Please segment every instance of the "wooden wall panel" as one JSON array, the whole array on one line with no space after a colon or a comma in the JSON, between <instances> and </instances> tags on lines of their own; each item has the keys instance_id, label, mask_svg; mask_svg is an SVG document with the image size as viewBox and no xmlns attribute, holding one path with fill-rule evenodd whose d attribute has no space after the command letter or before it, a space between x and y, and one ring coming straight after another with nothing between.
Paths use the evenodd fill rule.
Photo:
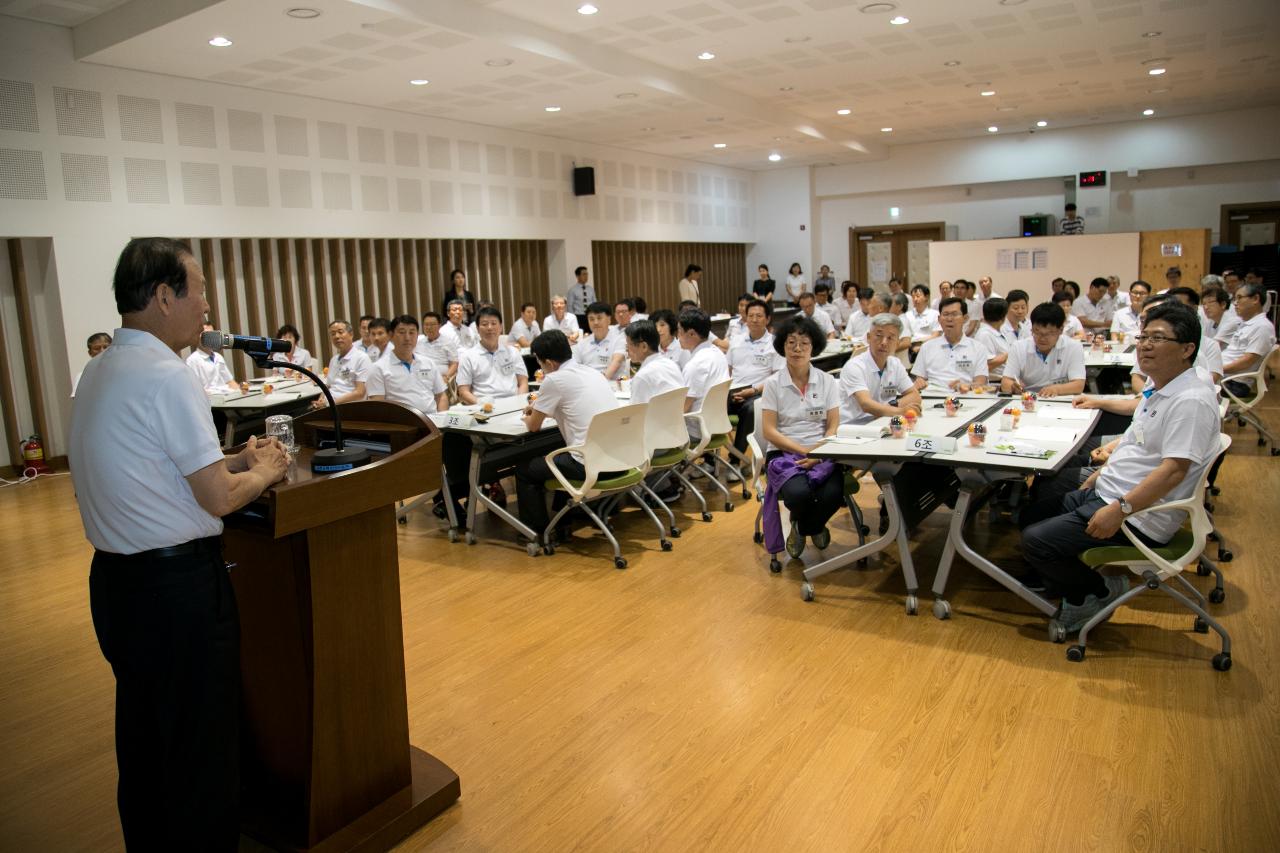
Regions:
<instances>
[{"instance_id":1,"label":"wooden wall panel","mask_svg":"<svg viewBox=\"0 0 1280 853\"><path fill-rule=\"evenodd\" d=\"M1139 243L1139 278L1152 284L1154 291L1167 287L1166 273L1169 267L1178 266L1182 273L1181 284L1200 291L1200 278L1209 273L1209 258L1212 241L1210 229L1174 229L1140 232ZM1182 255L1165 257L1161 247L1174 244L1181 248Z\"/></svg>"},{"instance_id":2,"label":"wooden wall panel","mask_svg":"<svg viewBox=\"0 0 1280 853\"><path fill-rule=\"evenodd\" d=\"M598 297L606 301L627 297L643 296L650 311L660 308L675 309L679 304L678 284L688 264L694 263L702 267L701 302L708 313L736 311L737 298L748 285L744 277L746 250L745 244L717 243L673 243L617 241L593 241L592 251L595 267L592 278Z\"/></svg>"},{"instance_id":3,"label":"wooden wall panel","mask_svg":"<svg viewBox=\"0 0 1280 853\"><path fill-rule=\"evenodd\" d=\"M259 286L254 254L254 240L245 238L240 241L240 251L241 269L247 314L245 327L247 335L270 336L275 330L264 331L261 324L259 304L263 295ZM241 357L250 375L261 375L267 372L256 367L249 358Z\"/></svg>"},{"instance_id":4,"label":"wooden wall panel","mask_svg":"<svg viewBox=\"0 0 1280 853\"><path fill-rule=\"evenodd\" d=\"M274 336L279 327L278 297L283 293L283 279L276 276L275 252L274 241L263 237L258 242L258 256L262 272L266 330L263 333L268 336Z\"/></svg>"},{"instance_id":5,"label":"wooden wall panel","mask_svg":"<svg viewBox=\"0 0 1280 853\"><path fill-rule=\"evenodd\" d=\"M227 304L227 331L237 334L242 334L240 305L241 289L239 285L235 261L235 242L231 239L220 239L221 269ZM242 380L250 375L250 361L240 350L226 355L227 364L236 380Z\"/></svg>"},{"instance_id":6,"label":"wooden wall panel","mask_svg":"<svg viewBox=\"0 0 1280 853\"><path fill-rule=\"evenodd\" d=\"M205 238L198 241L198 251L202 269L206 282L206 299L209 305L209 322L217 329L223 329L220 321L221 315L218 296L216 254L213 240Z\"/></svg>"}]
</instances>

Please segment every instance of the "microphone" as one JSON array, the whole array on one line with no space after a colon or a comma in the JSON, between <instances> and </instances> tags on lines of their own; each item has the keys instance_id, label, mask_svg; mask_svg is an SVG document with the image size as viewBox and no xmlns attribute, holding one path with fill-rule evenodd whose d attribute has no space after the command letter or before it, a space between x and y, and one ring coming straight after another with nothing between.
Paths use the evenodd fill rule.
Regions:
<instances>
[{"instance_id":1,"label":"microphone","mask_svg":"<svg viewBox=\"0 0 1280 853\"><path fill-rule=\"evenodd\" d=\"M201 346L214 351L221 351L227 349L242 350L252 353L269 353L273 352L286 353L291 352L292 344L286 340L263 337L234 335L220 331L206 331L201 334Z\"/></svg>"}]
</instances>

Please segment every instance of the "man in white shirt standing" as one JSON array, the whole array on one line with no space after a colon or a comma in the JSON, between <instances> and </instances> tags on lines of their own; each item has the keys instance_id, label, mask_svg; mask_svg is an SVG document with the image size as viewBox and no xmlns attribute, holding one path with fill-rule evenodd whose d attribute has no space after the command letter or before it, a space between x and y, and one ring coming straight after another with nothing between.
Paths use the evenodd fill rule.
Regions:
<instances>
[{"instance_id":1,"label":"man in white shirt standing","mask_svg":"<svg viewBox=\"0 0 1280 853\"><path fill-rule=\"evenodd\" d=\"M513 323L508 336L510 341L519 347L525 347L530 345L532 341L541 331L536 318L536 305L531 302L526 302L521 307L521 316Z\"/></svg>"},{"instance_id":2,"label":"man in white shirt standing","mask_svg":"<svg viewBox=\"0 0 1280 853\"><path fill-rule=\"evenodd\" d=\"M223 356L219 353L206 348L199 341L186 360L187 366L197 378L206 394L224 394L229 392L239 392L240 386L235 382ZM203 331L211 331L214 327L206 322L203 326Z\"/></svg>"},{"instance_id":3,"label":"man in white shirt standing","mask_svg":"<svg viewBox=\"0 0 1280 853\"><path fill-rule=\"evenodd\" d=\"M1047 397L1080 394L1084 389L1086 374L1083 348L1075 341L1062 334L1066 315L1059 303L1052 302L1039 304L1031 313L1032 337L1011 347L1001 383L1001 392L1019 394L1025 391L1031 391Z\"/></svg>"},{"instance_id":4,"label":"man in white shirt standing","mask_svg":"<svg viewBox=\"0 0 1280 853\"><path fill-rule=\"evenodd\" d=\"M896 315L885 313L871 318L870 330L867 334L867 350L846 362L839 375L841 398L841 423L860 424L881 417L905 414L908 409L913 409L919 414L922 410L921 398L901 361L894 357L903 330L901 319Z\"/></svg>"},{"instance_id":5,"label":"man in white shirt standing","mask_svg":"<svg viewBox=\"0 0 1280 853\"><path fill-rule=\"evenodd\" d=\"M700 306L700 279L703 269L695 264L688 264L684 277L678 284L678 294L681 301L691 301Z\"/></svg>"},{"instance_id":6,"label":"man in white shirt standing","mask_svg":"<svg viewBox=\"0 0 1280 853\"><path fill-rule=\"evenodd\" d=\"M579 446L584 442L592 419L596 414L617 408L619 403L608 383L599 372L576 361L565 336L556 329L537 337L532 346L532 353L544 375L537 398L524 410L524 424L531 433L540 432L546 417L553 418L567 446ZM550 523L546 502L546 481L554 477L543 453L518 463L516 474L519 518L522 522L541 537ZM577 453L566 453L555 457L556 468L568 479L582 481L586 473L582 460ZM558 489L554 494L557 508L564 505L568 497ZM600 474L605 477L614 472Z\"/></svg>"},{"instance_id":7,"label":"man in white shirt standing","mask_svg":"<svg viewBox=\"0 0 1280 853\"><path fill-rule=\"evenodd\" d=\"M762 393L765 381L778 370L785 366L785 359L776 353L773 344L774 336L767 330L773 310L768 303L752 299L747 306L746 333L735 340L726 357L732 383L728 404L728 413L739 417L735 431L734 446L741 453L746 454L748 438L755 429L754 410L754 399Z\"/></svg>"},{"instance_id":8,"label":"man in white shirt standing","mask_svg":"<svg viewBox=\"0 0 1280 853\"><path fill-rule=\"evenodd\" d=\"M828 339L836 338L836 332L828 313L817 309L816 297L814 293L806 291L800 294L798 300L799 313L814 321ZM821 353L813 353L814 358Z\"/></svg>"},{"instance_id":9,"label":"man in white shirt standing","mask_svg":"<svg viewBox=\"0 0 1280 853\"><path fill-rule=\"evenodd\" d=\"M597 300L594 288L589 282L589 269L585 266L580 266L575 269L575 283L569 287L566 298L568 312L578 320L580 325L585 323L587 308Z\"/></svg>"},{"instance_id":10,"label":"man in white shirt standing","mask_svg":"<svg viewBox=\"0 0 1280 853\"><path fill-rule=\"evenodd\" d=\"M501 313L494 307L483 307L477 311L477 325L479 344L461 352L457 377L458 397L466 405L476 404L482 398L498 398L526 394L528 389L528 373L523 359L515 347L499 345L503 324Z\"/></svg>"},{"instance_id":11,"label":"man in white shirt standing","mask_svg":"<svg viewBox=\"0 0 1280 853\"><path fill-rule=\"evenodd\" d=\"M581 333L577 318L574 313L568 311L565 297L554 296L551 303L552 313L545 317L542 324L542 330L558 330L564 333L572 345L577 341Z\"/></svg>"},{"instance_id":12,"label":"man in white shirt standing","mask_svg":"<svg viewBox=\"0 0 1280 853\"><path fill-rule=\"evenodd\" d=\"M1080 319L1088 334L1108 330L1112 319L1108 312L1108 307L1104 299L1107 293L1108 283L1107 279L1100 277L1095 277L1091 281L1085 294L1073 303L1073 313Z\"/></svg>"},{"instance_id":13,"label":"man in white shirt standing","mask_svg":"<svg viewBox=\"0 0 1280 853\"><path fill-rule=\"evenodd\" d=\"M458 368L459 354L456 339L447 337L442 333L441 318L435 311L429 311L423 314L420 334L415 349L417 353L431 360L436 366L446 384L454 379Z\"/></svg>"},{"instance_id":14,"label":"man in white shirt standing","mask_svg":"<svg viewBox=\"0 0 1280 853\"><path fill-rule=\"evenodd\" d=\"M401 315L392 321L392 348L389 356L375 364L371 370L367 386L368 399L398 402L416 409L424 415L448 409L447 387L436 364L429 358L415 351L418 338L418 323L411 315Z\"/></svg>"},{"instance_id":15,"label":"man in white shirt standing","mask_svg":"<svg viewBox=\"0 0 1280 853\"><path fill-rule=\"evenodd\" d=\"M1263 311L1266 292L1261 283L1244 283L1237 289L1234 300L1237 313L1241 322L1227 347L1222 353L1224 374L1227 378L1224 383L1237 397L1248 397L1254 393L1254 380L1231 378L1234 374L1247 373L1257 370L1262 361L1270 354L1276 343L1275 329Z\"/></svg>"},{"instance_id":16,"label":"man in white shirt standing","mask_svg":"<svg viewBox=\"0 0 1280 853\"><path fill-rule=\"evenodd\" d=\"M943 332L942 336L929 340L923 345L912 370L918 391L930 386L967 393L975 387L986 384L989 354L983 346L972 338L964 336L967 306L964 299L953 296L939 302L939 317Z\"/></svg>"},{"instance_id":17,"label":"man in white shirt standing","mask_svg":"<svg viewBox=\"0 0 1280 853\"><path fill-rule=\"evenodd\" d=\"M1150 294L1151 289L1149 284L1141 280L1136 280L1130 285L1128 303L1125 307L1118 308L1113 315L1110 330L1111 336L1114 340L1119 332L1123 334L1129 339L1139 331L1140 323L1139 319L1143 304Z\"/></svg>"},{"instance_id":18,"label":"man in white shirt standing","mask_svg":"<svg viewBox=\"0 0 1280 853\"><path fill-rule=\"evenodd\" d=\"M682 347L691 354L683 369L684 383L689 390L685 402L685 411L689 412L700 408L707 392L712 386L729 379L728 363L724 354L708 340L710 333L710 322L708 316L699 309L685 309L680 315L678 322L678 336ZM697 427L690 425L691 438L698 438Z\"/></svg>"},{"instance_id":19,"label":"man in white shirt standing","mask_svg":"<svg viewBox=\"0 0 1280 853\"><path fill-rule=\"evenodd\" d=\"M354 344L351 325L344 320L336 320L329 325L328 330L335 353L329 363L325 380L336 404L364 399L366 395L366 385L372 365L367 355ZM326 400L322 395L313 404L313 408L322 408L328 405Z\"/></svg>"}]
</instances>

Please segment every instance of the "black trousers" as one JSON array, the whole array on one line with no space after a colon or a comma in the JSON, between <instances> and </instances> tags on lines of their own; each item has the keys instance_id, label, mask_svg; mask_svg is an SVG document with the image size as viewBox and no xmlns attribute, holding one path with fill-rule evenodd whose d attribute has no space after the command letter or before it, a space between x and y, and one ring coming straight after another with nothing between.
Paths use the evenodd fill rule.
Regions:
<instances>
[{"instance_id":1,"label":"black trousers","mask_svg":"<svg viewBox=\"0 0 1280 853\"><path fill-rule=\"evenodd\" d=\"M518 515L521 521L541 536L550 522L545 499L548 490L545 486L546 481L555 478L543 454L520 461L516 469L516 481L518 505ZM584 466L570 454L562 454L555 459L556 468L570 481L579 481L585 479L586 474ZM568 494L562 490L554 490L552 508L557 511L568 502ZM617 475L622 472L600 472L599 479L606 479Z\"/></svg>"},{"instance_id":2,"label":"black trousers","mask_svg":"<svg viewBox=\"0 0 1280 853\"><path fill-rule=\"evenodd\" d=\"M99 644L117 680L115 729L118 770L118 805L126 847L131 851L236 850L239 837L239 620L234 595L218 542L207 540L199 553L173 557L120 556L98 551L93 559L90 577L91 612Z\"/></svg>"},{"instance_id":3,"label":"black trousers","mask_svg":"<svg viewBox=\"0 0 1280 853\"><path fill-rule=\"evenodd\" d=\"M1107 589L1101 575L1079 560L1079 553L1094 547L1115 544L1127 546L1132 544L1121 530L1108 539L1094 538L1085 531L1093 515L1108 504L1094 490L1077 488L1028 506L1021 514L1023 555L1042 577L1052 582L1071 604L1081 604L1087 594L1106 596ZM1135 530L1140 539L1150 545L1164 545ZM1072 479L1069 475L1061 478L1064 483Z\"/></svg>"},{"instance_id":4,"label":"black trousers","mask_svg":"<svg viewBox=\"0 0 1280 853\"><path fill-rule=\"evenodd\" d=\"M806 476L793 476L783 484L777 494L788 510L801 535L812 536L821 533L833 515L839 511L844 502L844 478L841 469L837 467L827 479L813 487ZM769 461L781 454L775 450L766 456Z\"/></svg>"},{"instance_id":5,"label":"black trousers","mask_svg":"<svg viewBox=\"0 0 1280 853\"><path fill-rule=\"evenodd\" d=\"M733 445L739 452L746 454L748 437L753 433L755 428L754 415L754 407L755 397L751 397L736 403L730 396L727 405L728 414L737 416L739 420L735 430Z\"/></svg>"}]
</instances>

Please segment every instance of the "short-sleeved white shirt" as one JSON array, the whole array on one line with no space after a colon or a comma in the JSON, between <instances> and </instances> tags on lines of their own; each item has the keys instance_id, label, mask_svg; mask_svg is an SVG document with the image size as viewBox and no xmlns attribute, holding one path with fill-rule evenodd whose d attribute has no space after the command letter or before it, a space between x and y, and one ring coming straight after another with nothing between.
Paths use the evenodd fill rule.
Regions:
<instances>
[{"instance_id":1,"label":"short-sleeved white shirt","mask_svg":"<svg viewBox=\"0 0 1280 853\"><path fill-rule=\"evenodd\" d=\"M973 337L987 349L989 358L995 358L1010 351L1010 346L1005 337L984 321L976 330ZM989 365L988 378L997 379L1004 375L1005 363L991 369Z\"/></svg>"},{"instance_id":2,"label":"short-sleeved white shirt","mask_svg":"<svg viewBox=\"0 0 1280 853\"><path fill-rule=\"evenodd\" d=\"M812 315L804 315L803 310L796 316L807 316L818 325L824 336L834 334L835 328L828 313L824 311L819 307L815 305L814 311Z\"/></svg>"},{"instance_id":3,"label":"short-sleeved white shirt","mask_svg":"<svg viewBox=\"0 0 1280 853\"><path fill-rule=\"evenodd\" d=\"M957 380L972 384L977 376L987 377L987 361L991 356L984 346L973 338L963 337L954 346L943 336L926 341L921 348L912 371L913 375L927 380L930 385L938 387L949 387L950 383Z\"/></svg>"},{"instance_id":4,"label":"short-sleeved white shirt","mask_svg":"<svg viewBox=\"0 0 1280 853\"><path fill-rule=\"evenodd\" d=\"M1095 304L1090 301L1086 294L1079 299L1073 302L1072 313L1081 318L1099 322L1111 322L1110 307L1111 303L1105 297Z\"/></svg>"},{"instance_id":5,"label":"short-sleeved white shirt","mask_svg":"<svg viewBox=\"0 0 1280 853\"><path fill-rule=\"evenodd\" d=\"M909 317L913 330L913 340L923 340L941 331L937 309L927 307L923 312L917 312L914 307L903 316Z\"/></svg>"},{"instance_id":6,"label":"short-sleeved white shirt","mask_svg":"<svg viewBox=\"0 0 1280 853\"><path fill-rule=\"evenodd\" d=\"M1264 313L1259 313L1247 321L1242 321L1222 354L1224 364L1238 360L1248 353L1264 357L1270 353L1276 342L1275 331L1270 321Z\"/></svg>"},{"instance_id":7,"label":"short-sleeved white shirt","mask_svg":"<svg viewBox=\"0 0 1280 853\"><path fill-rule=\"evenodd\" d=\"M224 458L206 396L199 382L180 357L150 333L124 328L113 331L113 345L87 364L73 404L68 439L71 474L87 538L96 549L117 554L131 554L222 534L223 522L201 508L185 478Z\"/></svg>"},{"instance_id":8,"label":"short-sleeved white shirt","mask_svg":"<svg viewBox=\"0 0 1280 853\"><path fill-rule=\"evenodd\" d=\"M470 386L472 394L477 397L504 397L518 394L518 376L528 376L527 368L518 350L511 346L498 346L492 353L481 345L462 350L459 359L459 367L456 379L458 386Z\"/></svg>"},{"instance_id":9,"label":"short-sleeved white shirt","mask_svg":"<svg viewBox=\"0 0 1280 853\"><path fill-rule=\"evenodd\" d=\"M1128 306L1117 309L1113 316L1110 331L1113 336L1118 332L1123 333L1130 338L1140 330L1140 321L1138 315Z\"/></svg>"},{"instance_id":10,"label":"short-sleeved white shirt","mask_svg":"<svg viewBox=\"0 0 1280 853\"><path fill-rule=\"evenodd\" d=\"M396 358L393 347L388 358L384 358L372 367L366 387L368 397L381 396L387 400L411 406L424 414L437 412L436 395L444 393L447 387L439 370L431 359L414 352L410 364Z\"/></svg>"},{"instance_id":11,"label":"short-sleeved white shirt","mask_svg":"<svg viewBox=\"0 0 1280 853\"><path fill-rule=\"evenodd\" d=\"M693 409L698 409L708 390L713 386L730 378L727 360L723 352L708 340L701 343L690 353L688 361L683 369L684 384L689 388L687 396L694 400Z\"/></svg>"},{"instance_id":12,"label":"short-sleeved white shirt","mask_svg":"<svg viewBox=\"0 0 1280 853\"><path fill-rule=\"evenodd\" d=\"M870 317L859 310L850 315L844 330L844 335L855 340L860 340L865 338L870 328Z\"/></svg>"},{"instance_id":13,"label":"short-sleeved white shirt","mask_svg":"<svg viewBox=\"0 0 1280 853\"><path fill-rule=\"evenodd\" d=\"M689 351L683 349L677 338L673 338L669 344L663 348L660 354L664 357L673 361L682 371L689 359Z\"/></svg>"},{"instance_id":14,"label":"short-sleeved white shirt","mask_svg":"<svg viewBox=\"0 0 1280 853\"><path fill-rule=\"evenodd\" d=\"M770 376L785 365L785 359L774 350L774 335L766 331L757 339L752 339L748 333L733 341L726 356L732 380L732 387L759 386Z\"/></svg>"},{"instance_id":15,"label":"short-sleeved white shirt","mask_svg":"<svg viewBox=\"0 0 1280 853\"><path fill-rule=\"evenodd\" d=\"M1218 323L1214 324L1201 312L1201 318L1202 326L1210 337L1219 342L1220 346L1224 347L1228 346L1241 324L1241 320L1232 307L1225 310Z\"/></svg>"},{"instance_id":16,"label":"short-sleeved white shirt","mask_svg":"<svg viewBox=\"0 0 1280 853\"><path fill-rule=\"evenodd\" d=\"M580 331L579 325L576 316L566 311L563 321L557 321L553 313L546 316L542 323L543 330L558 330L564 333L568 337Z\"/></svg>"},{"instance_id":17,"label":"short-sleeved white shirt","mask_svg":"<svg viewBox=\"0 0 1280 853\"><path fill-rule=\"evenodd\" d=\"M540 334L541 330L536 320L531 325L526 323L522 316L513 323L509 333L509 339L513 344L523 337L530 342Z\"/></svg>"},{"instance_id":18,"label":"short-sleeved white shirt","mask_svg":"<svg viewBox=\"0 0 1280 853\"><path fill-rule=\"evenodd\" d=\"M866 351L844 363L839 375L841 422L848 424L866 423L876 417L861 408L854 395L861 391L867 391L875 402L886 403L911 389L912 383L905 367L898 358L887 358L884 369L878 368L870 351Z\"/></svg>"},{"instance_id":19,"label":"short-sleeved white shirt","mask_svg":"<svg viewBox=\"0 0 1280 853\"><path fill-rule=\"evenodd\" d=\"M826 412L840 407L840 384L834 377L811 364L807 385L803 392L793 383L788 369L781 370L766 381L762 395L761 409L777 412L777 428L780 433L804 446L818 444L826 435Z\"/></svg>"},{"instance_id":20,"label":"short-sleeved white shirt","mask_svg":"<svg viewBox=\"0 0 1280 853\"><path fill-rule=\"evenodd\" d=\"M197 348L186 359L187 366L193 373L206 393L219 393L229 391L228 383L232 382L233 378L223 356L217 352L212 352L207 354Z\"/></svg>"},{"instance_id":21,"label":"short-sleeved white shirt","mask_svg":"<svg viewBox=\"0 0 1280 853\"><path fill-rule=\"evenodd\" d=\"M1073 314L1067 314L1065 318L1062 333L1065 337L1072 338L1078 335L1083 335L1085 331L1083 325L1077 317Z\"/></svg>"},{"instance_id":22,"label":"short-sleeved white shirt","mask_svg":"<svg viewBox=\"0 0 1280 853\"><path fill-rule=\"evenodd\" d=\"M1025 319L1015 327L1008 318L1002 324L1000 331L1010 346L1014 345L1019 341L1030 337L1031 331L1031 325L1029 319Z\"/></svg>"},{"instance_id":23,"label":"short-sleeved white shirt","mask_svg":"<svg viewBox=\"0 0 1280 853\"><path fill-rule=\"evenodd\" d=\"M354 391L357 382L367 382L373 365L366 353L353 345L345 357L336 352L329 362L327 380L328 389L335 397Z\"/></svg>"},{"instance_id":24,"label":"short-sleeved white shirt","mask_svg":"<svg viewBox=\"0 0 1280 853\"><path fill-rule=\"evenodd\" d=\"M449 365L459 360L459 356L456 339L446 336L442 331L434 341L428 340L425 334L419 335L414 354L423 356L433 362L441 374L445 373L449 370Z\"/></svg>"},{"instance_id":25,"label":"short-sleeved white shirt","mask_svg":"<svg viewBox=\"0 0 1280 853\"><path fill-rule=\"evenodd\" d=\"M843 329L843 319L839 307L832 302L818 303L814 311L822 311L826 313L832 324L833 330L838 328Z\"/></svg>"},{"instance_id":26,"label":"short-sleeved white shirt","mask_svg":"<svg viewBox=\"0 0 1280 853\"><path fill-rule=\"evenodd\" d=\"M630 382L631 403L648 402L654 397L666 391L685 387L682 371L676 361L660 354L654 353L644 360Z\"/></svg>"},{"instance_id":27,"label":"short-sleeved white shirt","mask_svg":"<svg viewBox=\"0 0 1280 853\"><path fill-rule=\"evenodd\" d=\"M1068 338L1063 333L1049 352L1042 356L1036 349L1034 338L1027 338L1010 348L1009 357L1005 365L1004 376L1019 381L1026 390L1037 391L1046 386L1086 378L1083 347L1076 341Z\"/></svg>"},{"instance_id":28,"label":"short-sleeved white shirt","mask_svg":"<svg viewBox=\"0 0 1280 853\"><path fill-rule=\"evenodd\" d=\"M613 355L621 344L625 354L625 335L620 333L616 329L611 327L602 340L596 338L594 333L587 333L573 348L574 360L594 370L603 372L608 366Z\"/></svg>"},{"instance_id":29,"label":"short-sleeved white shirt","mask_svg":"<svg viewBox=\"0 0 1280 853\"><path fill-rule=\"evenodd\" d=\"M311 368L311 355L309 351L299 345L295 345L292 351L286 354L274 354L276 360L286 361L294 365L309 369ZM282 375L287 368L273 368L274 372Z\"/></svg>"},{"instance_id":30,"label":"short-sleeved white shirt","mask_svg":"<svg viewBox=\"0 0 1280 853\"><path fill-rule=\"evenodd\" d=\"M1188 369L1158 390L1149 384L1128 428L1095 483L1097 494L1108 503L1119 500L1154 470L1165 458L1186 459L1192 463L1182 481L1161 500L1177 501L1192 494L1204 469L1218 456L1220 424L1218 402L1214 390L1198 378L1194 369ZM1183 512L1171 511L1136 516L1128 522L1147 535L1162 542L1171 538L1187 517Z\"/></svg>"},{"instance_id":31,"label":"short-sleeved white shirt","mask_svg":"<svg viewBox=\"0 0 1280 853\"><path fill-rule=\"evenodd\" d=\"M747 325L738 314L730 318L727 327L726 336L731 347L741 338L749 334Z\"/></svg>"},{"instance_id":32,"label":"short-sleeved white shirt","mask_svg":"<svg viewBox=\"0 0 1280 853\"><path fill-rule=\"evenodd\" d=\"M857 302L851 303L842 296L834 299L831 304L834 305L837 311L837 323L840 328L843 328L852 314L859 309Z\"/></svg>"},{"instance_id":33,"label":"short-sleeved white shirt","mask_svg":"<svg viewBox=\"0 0 1280 853\"><path fill-rule=\"evenodd\" d=\"M468 348L478 345L479 341L478 334L472 325L463 324L455 327L451 321L447 321L441 327L441 334L448 336L453 340L459 353Z\"/></svg>"},{"instance_id":34,"label":"short-sleeved white shirt","mask_svg":"<svg viewBox=\"0 0 1280 853\"><path fill-rule=\"evenodd\" d=\"M592 418L600 412L614 409L620 405L608 382L600 372L574 361L569 361L560 365L558 369L546 375L540 387L537 398L532 405L535 410L554 419L567 446L581 445L585 439ZM573 455L581 461L579 453Z\"/></svg>"}]
</instances>

